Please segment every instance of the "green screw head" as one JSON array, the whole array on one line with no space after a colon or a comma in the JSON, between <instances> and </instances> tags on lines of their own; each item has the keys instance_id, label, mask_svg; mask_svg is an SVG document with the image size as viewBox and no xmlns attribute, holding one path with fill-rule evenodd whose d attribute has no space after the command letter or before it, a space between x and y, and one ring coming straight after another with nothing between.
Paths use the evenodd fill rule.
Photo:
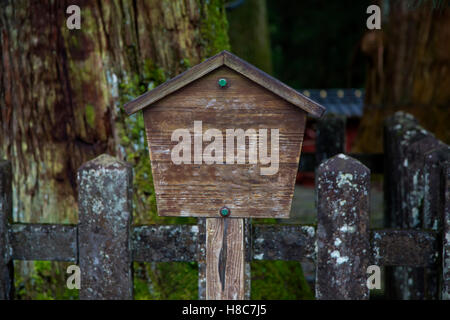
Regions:
<instances>
[{"instance_id":1,"label":"green screw head","mask_svg":"<svg viewBox=\"0 0 450 320\"><path fill-rule=\"evenodd\" d=\"M222 207L219 211L221 216L224 217L226 217L230 215L231 211L230 209L226 207Z\"/></svg>"},{"instance_id":2,"label":"green screw head","mask_svg":"<svg viewBox=\"0 0 450 320\"><path fill-rule=\"evenodd\" d=\"M227 85L227 80L224 78L220 78L218 81L219 86L223 88Z\"/></svg>"}]
</instances>

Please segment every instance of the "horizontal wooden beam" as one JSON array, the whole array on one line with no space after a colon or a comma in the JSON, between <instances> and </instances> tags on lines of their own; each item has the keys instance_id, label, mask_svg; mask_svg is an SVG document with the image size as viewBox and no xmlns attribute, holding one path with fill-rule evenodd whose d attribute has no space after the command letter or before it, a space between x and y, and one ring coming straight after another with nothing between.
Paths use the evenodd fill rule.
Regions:
<instances>
[{"instance_id":1,"label":"horizontal wooden beam","mask_svg":"<svg viewBox=\"0 0 450 320\"><path fill-rule=\"evenodd\" d=\"M12 258L16 260L40 260L77 262L77 225L51 224L24 224L20 223L11 225L10 232L10 243L13 253Z\"/></svg>"},{"instance_id":2,"label":"horizontal wooden beam","mask_svg":"<svg viewBox=\"0 0 450 320\"><path fill-rule=\"evenodd\" d=\"M299 261L304 259L315 260L315 239L316 241L315 228L312 226L290 225L253 225L253 257L252 255L253 260L272 260Z\"/></svg>"},{"instance_id":3,"label":"horizontal wooden beam","mask_svg":"<svg viewBox=\"0 0 450 320\"><path fill-rule=\"evenodd\" d=\"M133 227L131 244L133 260L143 262L182 262L197 261L197 249L199 234L197 225L147 225ZM53 224L13 224L10 228L10 242L14 260L45 260L77 262L77 226L73 225ZM372 230L370 235L371 251L371 263L381 266L410 266L421 267L434 265L437 261L438 244L436 233L431 231L409 230ZM252 225L252 260L274 260L297 261L308 260L315 261L316 234L315 227L298 225L257 225Z\"/></svg>"},{"instance_id":4,"label":"horizontal wooden beam","mask_svg":"<svg viewBox=\"0 0 450 320\"><path fill-rule=\"evenodd\" d=\"M409 230L371 230L370 235L371 251L371 263L381 266L408 266L417 267L432 266L437 262L438 242L436 233L431 231ZM253 240L253 260L283 260L287 261L291 260L300 261L306 259L315 261L315 229L311 226L293 226L289 225L281 226L254 225Z\"/></svg>"},{"instance_id":5,"label":"horizontal wooden beam","mask_svg":"<svg viewBox=\"0 0 450 320\"><path fill-rule=\"evenodd\" d=\"M197 225L147 225L143 226L134 227L132 234L132 255L134 261L145 262L152 261L163 262L176 261L185 262L197 260L197 249L199 229Z\"/></svg>"},{"instance_id":6,"label":"horizontal wooden beam","mask_svg":"<svg viewBox=\"0 0 450 320\"><path fill-rule=\"evenodd\" d=\"M438 256L438 247L437 234L431 231L411 230L372 230L371 235L372 263L379 266L399 266L422 267L432 266L436 264Z\"/></svg>"}]
</instances>

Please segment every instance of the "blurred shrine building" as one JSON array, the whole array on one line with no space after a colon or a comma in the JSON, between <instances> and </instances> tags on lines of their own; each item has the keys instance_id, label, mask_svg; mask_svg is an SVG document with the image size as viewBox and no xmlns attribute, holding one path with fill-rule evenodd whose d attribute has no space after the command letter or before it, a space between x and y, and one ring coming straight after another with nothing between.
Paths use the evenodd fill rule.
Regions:
<instances>
[{"instance_id":1,"label":"blurred shrine building","mask_svg":"<svg viewBox=\"0 0 450 320\"><path fill-rule=\"evenodd\" d=\"M316 102L327 108L324 116L336 116L345 117L346 121L345 143L346 145L345 150L348 154L352 148L357 132L360 121L363 114L364 98L364 89L301 89L299 92ZM316 134L316 119L312 117L308 117L305 131L305 135L302 148L302 155L306 153L315 153L316 149L316 144L315 140ZM314 186L314 172L302 172L297 175L297 183L303 185Z\"/></svg>"}]
</instances>

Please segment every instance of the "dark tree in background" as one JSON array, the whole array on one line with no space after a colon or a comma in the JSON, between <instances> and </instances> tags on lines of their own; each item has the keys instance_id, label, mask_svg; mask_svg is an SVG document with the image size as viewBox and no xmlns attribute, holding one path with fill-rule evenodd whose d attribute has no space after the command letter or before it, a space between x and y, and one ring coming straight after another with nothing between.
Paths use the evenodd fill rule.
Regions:
<instances>
[{"instance_id":1,"label":"dark tree in background","mask_svg":"<svg viewBox=\"0 0 450 320\"><path fill-rule=\"evenodd\" d=\"M13 167L14 219L24 222L77 222L77 202L76 171L82 163L104 153L118 156L133 164L135 177L134 222L145 223L157 218L153 186L142 115L127 117L123 110L123 104L221 50L228 49L227 23L223 0L97 0L1 0L0 5L0 158L11 160ZM16 288L17 298L33 299L68 298L64 284L66 280L65 268L52 261L52 266L38 261L34 266L37 275L32 275L33 281L21 281L21 274L30 278L33 265L16 263ZM66 26L66 7L77 4L81 10L81 30L69 30ZM195 297L195 291L188 290L175 297ZM166 280L165 287L168 291L175 286ZM148 291L148 283L142 282L142 291ZM150 269L146 274L150 277L158 273ZM154 284L162 277L155 276Z\"/></svg>"},{"instance_id":2,"label":"dark tree in background","mask_svg":"<svg viewBox=\"0 0 450 320\"><path fill-rule=\"evenodd\" d=\"M0 157L12 160L14 176L14 203L17 210L16 219L34 222L76 221L76 170L84 162L102 153L121 155L137 166L136 179L146 185L147 192L138 198L138 203L151 194L152 182L148 165L144 175L138 169L147 156L139 115L133 125L127 123L121 107L124 103L209 56L228 48L227 24L223 0L195 1L173 0L168 1L152 0L141 1L125 0L102 1L75 0L71 1L53 0L37 1L19 0L0 1ZM69 30L66 26L66 7L77 4L81 9L81 30ZM147 213L150 208L140 208Z\"/></svg>"},{"instance_id":3,"label":"dark tree in background","mask_svg":"<svg viewBox=\"0 0 450 320\"><path fill-rule=\"evenodd\" d=\"M367 8L373 1L361 0L357 1L345 0L334 1L326 0L304 0L300 1L280 0L267 0L272 51L274 75L294 88L328 88L363 87L365 80L365 59L358 52L358 45L366 29Z\"/></svg>"},{"instance_id":4,"label":"dark tree in background","mask_svg":"<svg viewBox=\"0 0 450 320\"><path fill-rule=\"evenodd\" d=\"M264 71L268 73L272 73L272 62L268 21L267 5L265 0L231 0L227 2L227 17L229 25L229 35L231 48L232 52Z\"/></svg>"},{"instance_id":5,"label":"dark tree in background","mask_svg":"<svg viewBox=\"0 0 450 320\"><path fill-rule=\"evenodd\" d=\"M365 109L355 145L355 152L382 152L382 124L384 119L397 110L405 110L415 115L419 122L445 142L450 142L450 131L447 126L450 121L449 105L450 101L450 9L448 1L418 0L400 0L358 1L306 0L300 1L278 0L267 0L274 75L294 88L366 88ZM382 31L369 31L366 26L367 17L366 8L372 4L378 4L382 9Z\"/></svg>"},{"instance_id":6,"label":"dark tree in background","mask_svg":"<svg viewBox=\"0 0 450 320\"><path fill-rule=\"evenodd\" d=\"M404 110L413 114L425 128L447 143L450 143L450 111L450 7L448 1L439 1L385 0L379 2L383 12L383 21L381 31L367 32L362 42L361 49L370 59L367 77L365 109L356 145L357 151L368 152L382 152L382 123L387 116L398 110Z\"/></svg>"}]
</instances>

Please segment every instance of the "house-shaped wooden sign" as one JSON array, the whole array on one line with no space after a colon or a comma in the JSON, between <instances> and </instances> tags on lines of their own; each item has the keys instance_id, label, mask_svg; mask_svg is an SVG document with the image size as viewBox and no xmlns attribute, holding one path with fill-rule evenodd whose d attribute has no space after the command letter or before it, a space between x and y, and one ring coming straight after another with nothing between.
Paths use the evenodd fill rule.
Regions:
<instances>
[{"instance_id":1,"label":"house-shaped wooden sign","mask_svg":"<svg viewBox=\"0 0 450 320\"><path fill-rule=\"evenodd\" d=\"M223 51L130 102L124 107L129 115L143 109L159 216L221 217L288 218L290 211L303 138L307 113L320 117L325 109L306 97L227 51Z\"/></svg>"}]
</instances>

